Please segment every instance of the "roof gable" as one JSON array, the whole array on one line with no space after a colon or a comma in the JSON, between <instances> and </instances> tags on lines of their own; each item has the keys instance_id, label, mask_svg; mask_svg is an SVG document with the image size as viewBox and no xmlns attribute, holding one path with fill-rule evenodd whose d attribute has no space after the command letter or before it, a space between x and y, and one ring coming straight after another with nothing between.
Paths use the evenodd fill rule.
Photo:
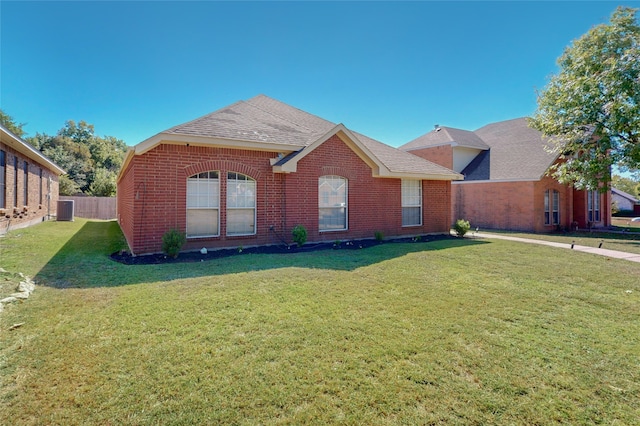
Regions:
<instances>
[{"instance_id":1,"label":"roof gable","mask_svg":"<svg viewBox=\"0 0 640 426\"><path fill-rule=\"evenodd\" d=\"M611 191L613 195L614 194L624 198L628 200L633 203L637 203L640 201L639 200L635 198L636 197L624 191L618 189L614 187L611 187Z\"/></svg>"},{"instance_id":2,"label":"roof gable","mask_svg":"<svg viewBox=\"0 0 640 426\"><path fill-rule=\"evenodd\" d=\"M430 147L445 145L457 146L471 148L475 148L485 150L490 148L475 132L450 127L438 126L435 129L399 147L399 149L406 151L410 151Z\"/></svg>"},{"instance_id":3,"label":"roof gable","mask_svg":"<svg viewBox=\"0 0 640 426\"><path fill-rule=\"evenodd\" d=\"M548 152L545 148L547 142L542 133L528 126L528 119L524 117L489 124L472 132L448 127L439 127L399 148L408 151L444 145L481 149L477 157L468 164L462 172L465 176L465 180L538 180L542 178L548 169L557 159L557 154Z\"/></svg>"},{"instance_id":4,"label":"roof gable","mask_svg":"<svg viewBox=\"0 0 640 426\"><path fill-rule=\"evenodd\" d=\"M260 95L246 101L240 101L194 120L170 128L138 144L129 152L121 170L124 169L134 155L139 155L162 143L169 144L181 144L188 143L197 146L214 146L279 152L280 155L272 160L273 172L295 172L299 161L332 136L337 135L355 151L371 168L374 176L383 177L409 177L427 179L460 180L462 176L450 170L362 135L354 133L341 124L335 124L266 96Z\"/></svg>"},{"instance_id":5,"label":"roof gable","mask_svg":"<svg viewBox=\"0 0 640 426\"><path fill-rule=\"evenodd\" d=\"M491 147L490 170L490 180L499 180L528 179L537 180L542 178L548 169L557 160L557 154L545 151L546 141L541 132L528 126L528 119L524 117L490 124L475 131L477 135Z\"/></svg>"}]
</instances>

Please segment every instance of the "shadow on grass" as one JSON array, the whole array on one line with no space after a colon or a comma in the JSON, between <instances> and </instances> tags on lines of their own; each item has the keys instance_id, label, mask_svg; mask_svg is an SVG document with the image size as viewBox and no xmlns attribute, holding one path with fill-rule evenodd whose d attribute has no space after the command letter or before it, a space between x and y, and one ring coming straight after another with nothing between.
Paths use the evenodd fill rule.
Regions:
<instances>
[{"instance_id":1,"label":"shadow on grass","mask_svg":"<svg viewBox=\"0 0 640 426\"><path fill-rule=\"evenodd\" d=\"M161 282L192 278L290 268L304 268L351 271L363 267L406 255L410 253L453 249L486 244L490 242L446 237L424 237L419 241L385 242L361 249L329 249L309 251L296 251L289 253L251 253L247 250L241 253L237 252L229 256L196 261L140 265L127 265L115 261L109 256L124 247L124 241L117 222L95 222L89 221L70 237L62 247L36 275L35 280L38 284L56 288L82 288L111 287L135 284Z\"/></svg>"}]
</instances>

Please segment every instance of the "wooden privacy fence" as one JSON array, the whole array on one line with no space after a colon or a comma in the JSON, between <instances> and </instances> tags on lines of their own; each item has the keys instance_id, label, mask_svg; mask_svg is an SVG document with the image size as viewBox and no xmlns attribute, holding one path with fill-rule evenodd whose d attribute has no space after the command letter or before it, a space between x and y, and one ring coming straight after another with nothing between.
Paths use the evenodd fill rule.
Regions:
<instances>
[{"instance_id":1,"label":"wooden privacy fence","mask_svg":"<svg viewBox=\"0 0 640 426\"><path fill-rule=\"evenodd\" d=\"M59 200L74 200L74 216L83 218L108 220L117 218L116 209L116 197L94 197L72 196L60 196Z\"/></svg>"}]
</instances>

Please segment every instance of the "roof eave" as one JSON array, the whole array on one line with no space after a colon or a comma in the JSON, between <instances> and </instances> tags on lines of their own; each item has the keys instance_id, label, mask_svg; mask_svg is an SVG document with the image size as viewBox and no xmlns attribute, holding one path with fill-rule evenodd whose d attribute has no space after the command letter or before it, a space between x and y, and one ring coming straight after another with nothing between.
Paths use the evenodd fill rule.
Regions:
<instances>
[{"instance_id":1,"label":"roof eave","mask_svg":"<svg viewBox=\"0 0 640 426\"><path fill-rule=\"evenodd\" d=\"M39 151L10 131L2 126L0 128L7 138L2 138L2 142L16 151L29 158L41 162L58 176L66 174L65 170L58 166L46 157Z\"/></svg>"},{"instance_id":2,"label":"roof eave","mask_svg":"<svg viewBox=\"0 0 640 426\"><path fill-rule=\"evenodd\" d=\"M304 147L303 145L298 145L239 139L192 135L168 133L160 133L134 146L135 154L140 155L162 144L213 147L244 149L263 151L280 152L292 152L300 149Z\"/></svg>"},{"instance_id":3,"label":"roof eave","mask_svg":"<svg viewBox=\"0 0 640 426\"><path fill-rule=\"evenodd\" d=\"M386 173L374 175L374 177L389 178L411 179L430 180L450 181L454 181L463 180L464 176L455 172L439 174L441 173L419 173L401 172L387 171Z\"/></svg>"},{"instance_id":4,"label":"roof eave","mask_svg":"<svg viewBox=\"0 0 640 426\"><path fill-rule=\"evenodd\" d=\"M290 160L282 164L273 166L274 173L293 173L297 171L297 163L307 155L314 151L318 147L332 136L336 135L344 142L367 164L371 167L374 176L381 171L383 174L389 170L377 159L377 157L368 149L342 124L338 124L330 130L318 138L308 146L301 148L301 152L297 155L293 156Z\"/></svg>"}]
</instances>

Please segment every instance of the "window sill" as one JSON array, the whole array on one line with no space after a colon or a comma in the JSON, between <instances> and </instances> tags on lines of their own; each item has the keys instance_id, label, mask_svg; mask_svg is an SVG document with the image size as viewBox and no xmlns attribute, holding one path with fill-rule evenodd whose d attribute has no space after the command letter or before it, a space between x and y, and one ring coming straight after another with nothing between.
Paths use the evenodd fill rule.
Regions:
<instances>
[{"instance_id":1,"label":"window sill","mask_svg":"<svg viewBox=\"0 0 640 426\"><path fill-rule=\"evenodd\" d=\"M190 236L188 235L186 236L187 240L207 239L218 238L221 236L219 234L217 235L213 235L195 236Z\"/></svg>"}]
</instances>

